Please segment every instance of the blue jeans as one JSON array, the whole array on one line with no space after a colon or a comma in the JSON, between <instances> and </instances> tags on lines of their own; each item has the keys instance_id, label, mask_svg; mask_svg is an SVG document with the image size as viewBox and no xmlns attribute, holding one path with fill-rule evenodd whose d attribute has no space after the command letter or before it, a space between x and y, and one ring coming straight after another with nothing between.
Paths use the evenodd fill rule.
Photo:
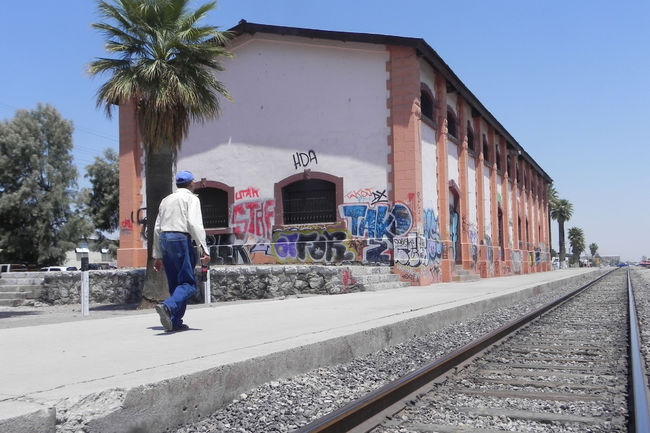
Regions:
<instances>
[{"instance_id":1,"label":"blue jeans","mask_svg":"<svg viewBox=\"0 0 650 433\"><path fill-rule=\"evenodd\" d=\"M196 283L196 279L194 271L196 260L196 253L190 236L181 233L167 232L160 233L160 245L162 253L162 259L169 287L170 296L163 303L169 308L174 329L183 323L182 319L186 311L187 301L197 292Z\"/></svg>"}]
</instances>

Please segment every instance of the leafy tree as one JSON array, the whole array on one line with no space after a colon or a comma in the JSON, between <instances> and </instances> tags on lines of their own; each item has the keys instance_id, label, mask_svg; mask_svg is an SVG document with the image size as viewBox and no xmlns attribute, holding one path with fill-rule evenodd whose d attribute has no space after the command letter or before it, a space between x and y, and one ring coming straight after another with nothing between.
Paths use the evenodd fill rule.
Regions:
<instances>
[{"instance_id":1,"label":"leafy tree","mask_svg":"<svg viewBox=\"0 0 650 433\"><path fill-rule=\"evenodd\" d=\"M219 61L221 57L232 56L224 47L230 35L219 31L217 27L196 25L216 6L215 2L204 4L193 11L188 8L189 0L115 0L98 2L99 13L106 22L92 24L106 36L106 49L118 58L99 58L89 64L90 75L110 74L110 78L98 89L97 106L104 106L109 117L114 106L131 103L135 105L139 131L145 148L146 197L147 215L147 239L153 239L153 230L160 202L172 189L172 168L183 139L187 135L191 121L203 121L217 117L220 111L220 96L229 98L227 91L214 73L223 69ZM147 273L143 294L144 301L158 302L167 296L166 281L162 274L153 272L152 245L148 241L148 256Z\"/></svg>"},{"instance_id":2,"label":"leafy tree","mask_svg":"<svg viewBox=\"0 0 650 433\"><path fill-rule=\"evenodd\" d=\"M565 258L566 258L565 236L564 223L571 218L573 211L573 206L567 199L557 199L549 202L550 208L550 214L552 219L558 221L559 233L559 254L560 266L564 267Z\"/></svg>"},{"instance_id":3,"label":"leafy tree","mask_svg":"<svg viewBox=\"0 0 650 433\"><path fill-rule=\"evenodd\" d=\"M584 233L582 229L577 227L571 227L568 232L568 237L570 242L572 255L571 258L571 264L579 263L580 259L580 256L585 249L585 242Z\"/></svg>"},{"instance_id":4,"label":"leafy tree","mask_svg":"<svg viewBox=\"0 0 650 433\"><path fill-rule=\"evenodd\" d=\"M50 265L63 263L65 252L75 246L77 242L89 233L89 223L71 209L75 196L77 172L72 163L72 123L62 118L53 106L39 104L35 110L17 110L14 119L0 123L0 256L3 261Z\"/></svg>"},{"instance_id":5,"label":"leafy tree","mask_svg":"<svg viewBox=\"0 0 650 433\"><path fill-rule=\"evenodd\" d=\"M86 167L87 172L86 176L92 185L90 189L86 189L82 191L83 196L82 200L86 210L96 229L96 236L98 240L95 245L95 249L107 248L115 258L117 247L117 242L107 237L107 233L110 234L116 232L118 228L119 210L119 166L118 157L115 151L109 148L104 151L103 157L95 157L94 163Z\"/></svg>"}]
</instances>

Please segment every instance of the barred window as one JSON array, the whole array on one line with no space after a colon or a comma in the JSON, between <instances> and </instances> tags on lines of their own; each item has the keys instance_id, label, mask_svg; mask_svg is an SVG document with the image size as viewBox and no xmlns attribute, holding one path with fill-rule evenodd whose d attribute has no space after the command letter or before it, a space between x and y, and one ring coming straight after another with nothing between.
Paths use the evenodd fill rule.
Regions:
<instances>
[{"instance_id":1,"label":"barred window","mask_svg":"<svg viewBox=\"0 0 650 433\"><path fill-rule=\"evenodd\" d=\"M201 209L203 220L204 228L207 229L223 228L228 227L228 210L229 206L228 201L228 195L226 191L216 188L207 187L207 188L196 189L194 192L198 195L201 202Z\"/></svg>"},{"instance_id":2,"label":"barred window","mask_svg":"<svg viewBox=\"0 0 650 433\"><path fill-rule=\"evenodd\" d=\"M282 188L283 216L284 224L306 224L336 222L336 187L334 183L319 179L306 179L294 182Z\"/></svg>"}]
</instances>

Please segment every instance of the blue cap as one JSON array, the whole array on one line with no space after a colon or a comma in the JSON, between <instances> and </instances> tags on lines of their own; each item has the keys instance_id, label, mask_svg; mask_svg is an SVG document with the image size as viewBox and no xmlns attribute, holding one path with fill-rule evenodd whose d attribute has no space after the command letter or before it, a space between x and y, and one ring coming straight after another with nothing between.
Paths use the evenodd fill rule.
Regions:
<instances>
[{"instance_id":1,"label":"blue cap","mask_svg":"<svg viewBox=\"0 0 650 433\"><path fill-rule=\"evenodd\" d=\"M193 175L191 172L187 171L184 170L177 173L175 181L177 185L182 184L186 184L192 182L194 179Z\"/></svg>"}]
</instances>

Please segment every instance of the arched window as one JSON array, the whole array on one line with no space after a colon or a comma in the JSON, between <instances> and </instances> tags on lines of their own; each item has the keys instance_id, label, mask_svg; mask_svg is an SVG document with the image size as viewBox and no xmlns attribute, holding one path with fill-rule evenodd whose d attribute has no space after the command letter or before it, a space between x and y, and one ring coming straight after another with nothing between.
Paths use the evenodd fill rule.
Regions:
<instances>
[{"instance_id":1,"label":"arched window","mask_svg":"<svg viewBox=\"0 0 650 433\"><path fill-rule=\"evenodd\" d=\"M497 144L495 150L495 157L496 167L498 171L501 171L502 167L501 156L500 151L500 147L498 143Z\"/></svg>"},{"instance_id":2,"label":"arched window","mask_svg":"<svg viewBox=\"0 0 650 433\"><path fill-rule=\"evenodd\" d=\"M452 107L448 107L447 112L447 129L448 135L454 138L458 138L456 116L454 112L451 108Z\"/></svg>"},{"instance_id":3,"label":"arched window","mask_svg":"<svg viewBox=\"0 0 650 433\"><path fill-rule=\"evenodd\" d=\"M467 124L467 135L468 149L472 151L475 151L474 137L473 129L472 129L470 121L468 121Z\"/></svg>"},{"instance_id":4,"label":"arched window","mask_svg":"<svg viewBox=\"0 0 650 433\"><path fill-rule=\"evenodd\" d=\"M282 197L283 219L283 224L306 224L336 222L336 185L326 180L318 179L302 179L289 184L282 188Z\"/></svg>"},{"instance_id":5,"label":"arched window","mask_svg":"<svg viewBox=\"0 0 650 433\"><path fill-rule=\"evenodd\" d=\"M490 158L489 146L485 134L483 134L482 138L482 142L483 154L484 162L488 163L492 160Z\"/></svg>"},{"instance_id":6,"label":"arched window","mask_svg":"<svg viewBox=\"0 0 650 433\"><path fill-rule=\"evenodd\" d=\"M229 226L228 216L229 202L228 192L222 189L210 187L206 187L195 189L194 193L198 195L201 202L201 209L204 227L206 229L212 229L225 228Z\"/></svg>"},{"instance_id":7,"label":"arched window","mask_svg":"<svg viewBox=\"0 0 650 433\"><path fill-rule=\"evenodd\" d=\"M423 83L421 84L420 103L421 113L422 117L431 121L435 123L435 118L434 116L435 112L435 108L434 99L431 92L427 86Z\"/></svg>"}]
</instances>

